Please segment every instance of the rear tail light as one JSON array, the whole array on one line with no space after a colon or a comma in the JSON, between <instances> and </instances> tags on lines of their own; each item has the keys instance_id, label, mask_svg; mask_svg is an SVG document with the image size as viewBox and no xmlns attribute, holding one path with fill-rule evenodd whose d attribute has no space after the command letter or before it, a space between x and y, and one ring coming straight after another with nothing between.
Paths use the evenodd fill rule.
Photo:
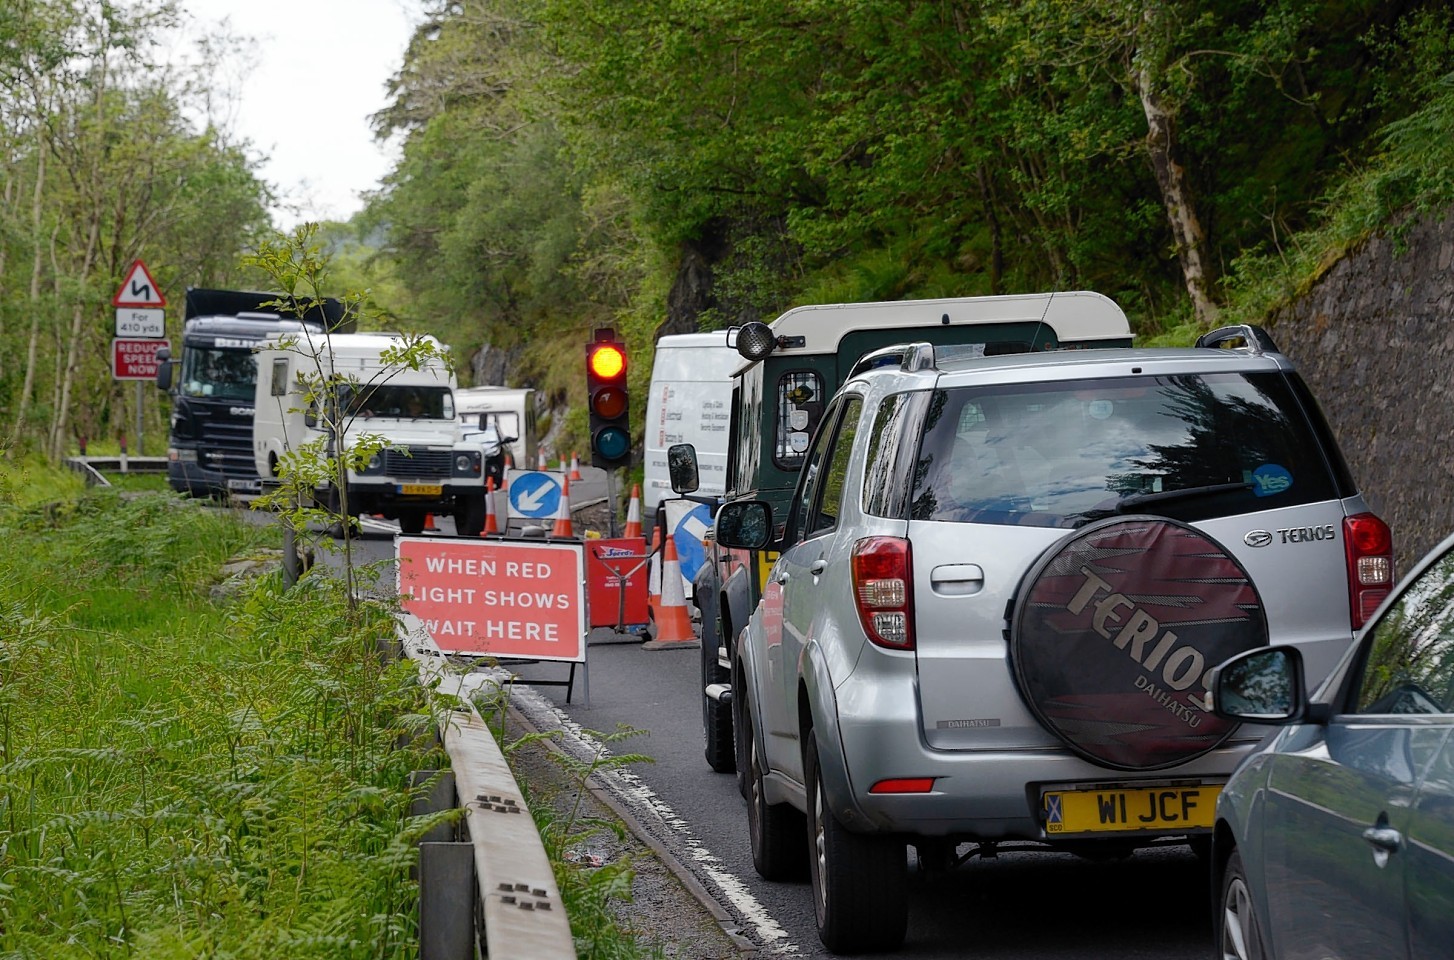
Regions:
<instances>
[{"instance_id":1,"label":"rear tail light","mask_svg":"<svg viewBox=\"0 0 1454 960\"><path fill-rule=\"evenodd\" d=\"M914 647L910 543L903 538L875 537L861 540L855 544L851 560L852 578L857 612L868 639L875 644L886 648L906 650Z\"/></svg>"},{"instance_id":2,"label":"rear tail light","mask_svg":"<svg viewBox=\"0 0 1454 960\"><path fill-rule=\"evenodd\" d=\"M1391 532L1386 523L1372 513L1361 513L1344 519L1344 534L1350 601L1351 626L1355 630L1360 629L1392 590L1394 573Z\"/></svg>"}]
</instances>

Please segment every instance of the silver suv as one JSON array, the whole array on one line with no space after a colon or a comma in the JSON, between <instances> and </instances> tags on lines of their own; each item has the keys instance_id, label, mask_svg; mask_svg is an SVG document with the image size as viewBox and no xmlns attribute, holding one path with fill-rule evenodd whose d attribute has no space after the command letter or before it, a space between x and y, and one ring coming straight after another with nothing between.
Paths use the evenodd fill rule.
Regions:
<instances>
[{"instance_id":1,"label":"silver suv","mask_svg":"<svg viewBox=\"0 0 1454 960\"><path fill-rule=\"evenodd\" d=\"M1392 585L1392 542L1387 526L1368 511L1307 388L1261 328L1242 325L1210 333L1191 349L1108 349L987 356L913 343L862 357L830 405L812 441L792 503L779 526L766 501L734 501L719 510L715 537L727 547L780 550L759 603L734 650L732 704L755 866L769 880L810 874L821 939L834 952L892 949L906 934L906 843L923 869L943 869L1007 842L1032 842L1095 856L1117 856L1156 842L1207 846L1220 787L1260 736L1209 712L1208 672L1227 657L1274 640L1300 647L1314 685L1332 667Z\"/></svg>"}]
</instances>

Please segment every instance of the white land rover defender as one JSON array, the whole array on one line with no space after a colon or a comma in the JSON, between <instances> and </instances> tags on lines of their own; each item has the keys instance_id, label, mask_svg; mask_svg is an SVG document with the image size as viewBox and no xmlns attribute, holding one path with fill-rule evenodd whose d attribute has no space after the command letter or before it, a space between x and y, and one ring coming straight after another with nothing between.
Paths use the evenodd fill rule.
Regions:
<instances>
[{"instance_id":1,"label":"white land rover defender","mask_svg":"<svg viewBox=\"0 0 1454 960\"><path fill-rule=\"evenodd\" d=\"M346 501L332 483L318 486L316 498L337 512L345 502L349 515L379 514L397 520L406 535L422 532L428 514L453 516L460 535L479 535L485 523L486 451L479 432L464 430L456 416L454 375L438 357L415 368L387 359L406 344L399 334L373 333L270 339L259 349L253 441L257 470L266 481L277 477L285 455L321 438L323 450L352 447L365 434L383 436L389 443L358 470L348 470ZM338 417L320 416L316 404L308 402L309 384L321 378L341 377ZM330 437L330 421L338 423L338 438Z\"/></svg>"}]
</instances>

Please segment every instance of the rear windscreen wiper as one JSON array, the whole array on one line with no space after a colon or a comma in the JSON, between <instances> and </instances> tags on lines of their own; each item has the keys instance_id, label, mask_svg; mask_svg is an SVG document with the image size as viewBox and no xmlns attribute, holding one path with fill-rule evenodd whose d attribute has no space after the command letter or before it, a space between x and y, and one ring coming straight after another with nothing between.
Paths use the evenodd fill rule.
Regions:
<instances>
[{"instance_id":1,"label":"rear windscreen wiper","mask_svg":"<svg viewBox=\"0 0 1454 960\"><path fill-rule=\"evenodd\" d=\"M1128 512L1146 505L1239 491L1253 488L1252 482L1229 482L1225 483L1191 487L1165 491L1136 494L1123 498L1112 507L1094 509L1072 515L1065 519L1078 521L1072 525L1077 527L1089 522Z\"/></svg>"},{"instance_id":2,"label":"rear windscreen wiper","mask_svg":"<svg viewBox=\"0 0 1454 960\"><path fill-rule=\"evenodd\" d=\"M1231 482L1225 483L1183 488L1165 491L1136 494L1123 498L1114 508L1114 513L1123 513L1130 509L1153 503L1194 498L1250 489L1254 486L1251 482Z\"/></svg>"}]
</instances>

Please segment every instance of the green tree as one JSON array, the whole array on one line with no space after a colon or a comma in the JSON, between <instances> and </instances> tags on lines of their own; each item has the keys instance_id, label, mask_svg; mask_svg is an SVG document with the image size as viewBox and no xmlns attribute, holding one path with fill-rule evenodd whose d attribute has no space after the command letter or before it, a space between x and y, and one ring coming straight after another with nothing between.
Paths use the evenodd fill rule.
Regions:
<instances>
[{"instance_id":1,"label":"green tree","mask_svg":"<svg viewBox=\"0 0 1454 960\"><path fill-rule=\"evenodd\" d=\"M57 458L75 434L94 437L105 428L125 429L125 394L110 377L109 342L115 328L110 298L133 259L147 258L163 288L177 290L182 282L205 282L212 271L235 270L241 242L266 222L265 189L251 173L247 156L210 129L197 134L183 117L188 99L204 88L150 60L150 42L176 23L169 3L96 4L73 0L29 0L7 7L0 22L1 70L0 144L8 151L0 219L0 288L0 353L20 360L0 369L0 401L11 444L32 445Z\"/></svg>"}]
</instances>

